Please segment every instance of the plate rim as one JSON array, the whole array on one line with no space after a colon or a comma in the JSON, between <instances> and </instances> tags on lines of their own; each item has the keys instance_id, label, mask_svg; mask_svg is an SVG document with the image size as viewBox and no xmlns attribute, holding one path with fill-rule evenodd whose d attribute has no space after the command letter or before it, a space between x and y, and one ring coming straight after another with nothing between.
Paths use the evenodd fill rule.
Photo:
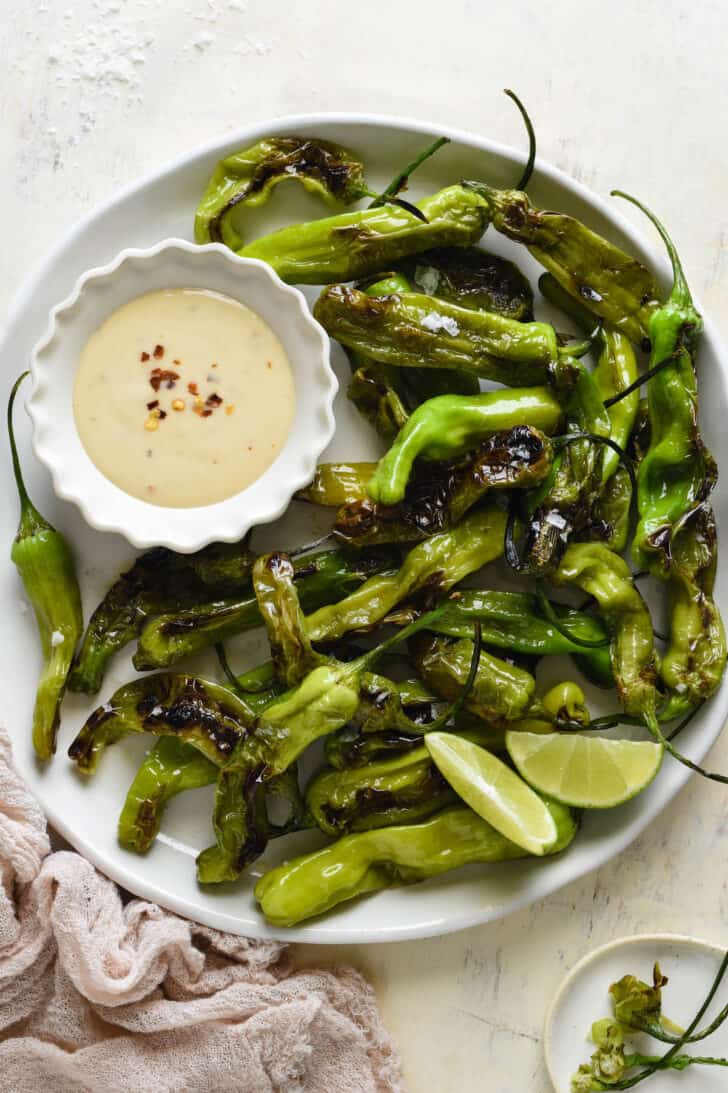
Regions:
<instances>
[{"instance_id":1,"label":"plate rim","mask_svg":"<svg viewBox=\"0 0 728 1093\"><path fill-rule=\"evenodd\" d=\"M507 909L495 908L486 899L479 908L408 925L360 927L332 926L336 916L313 920L311 924L284 930L269 926L262 917L255 923L234 922L226 912L201 910L186 899L159 889L124 866L108 860L79 832L70 830L63 816L38 801L49 823L82 855L114 882L143 899L149 899L185 918L237 935L313 944L351 944L388 943L440 936L505 918L591 873L621 854L660 814L688 782L692 772L681 766L666 797L650 808L644 808L623 832L613 833L602 853L542 890L525 892L509 901ZM364 126L402 130L431 137L440 135L465 146L521 166L526 155L514 147L464 129L401 115L355 111L319 111L261 119L220 134L185 151L119 188L64 230L22 281L10 302L0 338L0 354L6 352L13 330L31 300L35 290L63 252L102 217L163 176L169 176L206 156L224 155L231 146L300 127L333 126ZM534 169L615 224L638 253L646 255L660 278L670 272L666 257L659 254L641 231L607 200L561 169L537 155ZM711 318L703 314L704 330L721 360L718 378L728 405L728 352ZM720 703L721 725L697 754L699 762L721 736L728 713L728 686L723 686L709 704ZM696 306L702 311L697 295Z\"/></svg>"}]
</instances>

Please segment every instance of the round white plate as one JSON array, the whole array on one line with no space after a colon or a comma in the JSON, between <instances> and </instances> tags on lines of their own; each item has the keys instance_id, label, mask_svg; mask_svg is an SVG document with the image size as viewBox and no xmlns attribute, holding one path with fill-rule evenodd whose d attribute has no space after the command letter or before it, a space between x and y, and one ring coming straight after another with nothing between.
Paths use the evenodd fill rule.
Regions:
<instances>
[{"instance_id":1,"label":"round white plate","mask_svg":"<svg viewBox=\"0 0 728 1093\"><path fill-rule=\"evenodd\" d=\"M614 1015L608 987L627 973L651 984L653 967L656 961L669 981L662 991L663 1014L684 1028L688 1027L707 995L724 954L720 947L691 937L657 934L618 939L588 954L571 971L561 985L547 1015L544 1032L544 1048L547 1068L556 1093L570 1093L571 1078L581 1064L588 1062L595 1047L587 1038L593 1021ZM725 1068L693 1066L687 1072L665 1072L649 1078L645 1087L652 1093L724 1093L727 1081ZM728 1026L727 1022L708 1038L685 1048L687 1054L728 1057ZM700 1026L705 1027L728 1002L728 975L723 981ZM663 1055L670 1047L644 1035L634 1039L635 1048L647 1054Z\"/></svg>"},{"instance_id":2,"label":"round white plate","mask_svg":"<svg viewBox=\"0 0 728 1093\"><path fill-rule=\"evenodd\" d=\"M274 843L241 883L213 892L200 890L195 881L194 855L211 841L212 789L197 790L172 801L156 844L144 859L118 847L115 828L125 793L150 738L126 739L106 753L94 778L82 782L64 752L95 702L70 694L65 701L57 756L46 769L37 767L30 746L30 719L40 658L34 624L12 565L7 560L0 568L0 644L3 679L3 720L13 737L15 760L56 828L100 869L131 891L206 924L237 933L325 943L387 941L446 933L505 915L563 886L623 850L673 797L689 776L686 769L667 759L657 779L642 796L615 811L588 815L573 846L559 858L461 870L422 885L384 892L342 907L327 917L291 931L271 931L257 911L252 893L255 878L267 867L310 843L311 836L296 836ZM4 401L11 381L27 365L32 347L45 332L51 307L64 299L83 270L108 263L122 247L148 247L164 237L191 238L194 209L214 164L222 156L271 134L309 134L347 144L363 158L371 185L382 185L442 130L422 123L358 115L322 115L278 119L239 131L189 153L158 173L124 190L67 233L21 290L10 315L1 354ZM133 552L121 538L88 529L74 508L52 497L48 476L32 458L22 414L17 414L17 431L29 488L38 507L68 535L77 553L86 617ZM407 196L415 199L461 177L482 177L497 185L512 185L520 172L523 154L464 133L444 131L453 141L418 171ZM665 274L666 265L615 210L562 173L539 161L530 190L535 204L569 210ZM699 364L705 437L720 461L727 451L724 425L728 415L728 357L707 322ZM331 358L343 386L335 406L338 432L323 458L372 459L379 455L380 445L344 397L348 364L336 346ZM327 530L327 513L295 503L284 518L255 532L254 544L262 548L295 545ZM285 222L321 215L326 211L298 188L280 186L265 211L251 213L251 235ZM684 748L695 760L704 756L725 722L728 692L725 685L680 738ZM8 549L17 524L17 502L11 479L7 445L3 443L0 533ZM515 259L535 285L540 269L525 253L489 229L483 245ZM127 655L115 659L97 700L102 701L134 675ZM242 667L266 656L259 634L238 641L234 661ZM551 660L539 674L544 682L575 673L570 660ZM726 494L719 488L714 498L721 532L728 526ZM717 588L719 603L728 604L726 569L721 567ZM590 701L597 711L603 695L590 691ZM640 194L659 209L659 194ZM215 671L204 658L191 667Z\"/></svg>"}]
</instances>

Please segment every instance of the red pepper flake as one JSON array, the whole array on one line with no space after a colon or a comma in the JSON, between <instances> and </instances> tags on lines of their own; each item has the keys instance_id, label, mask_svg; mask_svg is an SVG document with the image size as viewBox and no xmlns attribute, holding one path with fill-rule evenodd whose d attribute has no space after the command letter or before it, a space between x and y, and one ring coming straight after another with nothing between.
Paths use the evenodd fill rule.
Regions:
<instances>
[{"instance_id":1,"label":"red pepper flake","mask_svg":"<svg viewBox=\"0 0 728 1093\"><path fill-rule=\"evenodd\" d=\"M176 365L180 365L181 363L180 359L175 358L172 363Z\"/></svg>"},{"instance_id":2,"label":"red pepper flake","mask_svg":"<svg viewBox=\"0 0 728 1093\"><path fill-rule=\"evenodd\" d=\"M213 368L213 369L218 367L218 363L217 362L213 362L212 364L211 362L211 368Z\"/></svg>"},{"instance_id":3,"label":"red pepper flake","mask_svg":"<svg viewBox=\"0 0 728 1093\"><path fill-rule=\"evenodd\" d=\"M266 365L268 369L272 369L273 366L271 361L269 359L266 363Z\"/></svg>"},{"instance_id":4,"label":"red pepper flake","mask_svg":"<svg viewBox=\"0 0 728 1093\"><path fill-rule=\"evenodd\" d=\"M196 382L190 382L187 386L189 393L193 395L198 395L198 386Z\"/></svg>"},{"instance_id":5,"label":"red pepper flake","mask_svg":"<svg viewBox=\"0 0 728 1093\"><path fill-rule=\"evenodd\" d=\"M206 410L202 410L200 416L204 418L211 416L213 411L210 409L204 409Z\"/></svg>"},{"instance_id":6,"label":"red pepper flake","mask_svg":"<svg viewBox=\"0 0 728 1093\"><path fill-rule=\"evenodd\" d=\"M178 373L170 370L165 370L155 367L152 371L149 382L155 392L158 392L163 382L169 390L175 386L175 381L180 378Z\"/></svg>"},{"instance_id":7,"label":"red pepper flake","mask_svg":"<svg viewBox=\"0 0 728 1093\"><path fill-rule=\"evenodd\" d=\"M156 409L159 405L159 400L152 400L145 405L147 405L147 409L150 410Z\"/></svg>"},{"instance_id":8,"label":"red pepper flake","mask_svg":"<svg viewBox=\"0 0 728 1093\"><path fill-rule=\"evenodd\" d=\"M164 347L160 344L156 344L153 351L153 355L155 359L161 359L164 355Z\"/></svg>"},{"instance_id":9,"label":"red pepper flake","mask_svg":"<svg viewBox=\"0 0 728 1093\"><path fill-rule=\"evenodd\" d=\"M211 408L216 408L222 404L223 400L218 394L213 392L207 398L205 402L206 407Z\"/></svg>"},{"instance_id":10,"label":"red pepper flake","mask_svg":"<svg viewBox=\"0 0 728 1093\"><path fill-rule=\"evenodd\" d=\"M159 420L163 420L167 417L167 412L163 410L159 409L158 414Z\"/></svg>"},{"instance_id":11,"label":"red pepper flake","mask_svg":"<svg viewBox=\"0 0 728 1093\"><path fill-rule=\"evenodd\" d=\"M144 351L141 354L140 359L142 362L146 362L150 359L150 355L148 352Z\"/></svg>"}]
</instances>

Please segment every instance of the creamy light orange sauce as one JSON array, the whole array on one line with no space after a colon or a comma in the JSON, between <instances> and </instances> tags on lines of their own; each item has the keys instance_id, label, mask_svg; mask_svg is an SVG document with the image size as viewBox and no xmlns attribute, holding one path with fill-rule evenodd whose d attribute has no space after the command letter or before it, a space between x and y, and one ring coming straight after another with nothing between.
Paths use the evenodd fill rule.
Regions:
<instances>
[{"instance_id":1,"label":"creamy light orange sauce","mask_svg":"<svg viewBox=\"0 0 728 1093\"><path fill-rule=\"evenodd\" d=\"M260 316L237 301L206 289L168 289L145 294L116 310L91 337L83 350L76 374L73 401L75 420L82 444L98 469L125 492L159 506L188 507L213 504L240 492L259 478L283 449L292 422L295 392L289 361L277 336Z\"/></svg>"}]
</instances>

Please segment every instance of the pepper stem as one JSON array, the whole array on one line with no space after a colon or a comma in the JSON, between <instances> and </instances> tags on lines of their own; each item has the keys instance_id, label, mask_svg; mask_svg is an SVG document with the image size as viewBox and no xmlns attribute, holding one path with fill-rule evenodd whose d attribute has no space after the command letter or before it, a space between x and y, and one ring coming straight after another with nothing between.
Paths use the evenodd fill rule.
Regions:
<instances>
[{"instance_id":1,"label":"pepper stem","mask_svg":"<svg viewBox=\"0 0 728 1093\"><path fill-rule=\"evenodd\" d=\"M426 221L424 214L415 206L396 197L406 186L411 175L444 145L449 143L449 138L440 137L429 145L412 161L394 176L386 188L379 194L372 194L373 198L368 208L375 208L387 203L397 204L404 208L420 219Z\"/></svg>"},{"instance_id":2,"label":"pepper stem","mask_svg":"<svg viewBox=\"0 0 728 1093\"><path fill-rule=\"evenodd\" d=\"M40 528L45 528L50 526L46 520L42 517L31 501L26 488L17 449L13 425L13 413L16 396L21 383L30 374L27 370L18 377L13 386L7 403L7 425L14 476L19 497L21 512L17 538L24 538L31 535Z\"/></svg>"},{"instance_id":3,"label":"pepper stem","mask_svg":"<svg viewBox=\"0 0 728 1093\"><path fill-rule=\"evenodd\" d=\"M673 285L670 295L669 300L683 307L694 307L691 294L679 256L672 240L664 226L655 214L638 199L620 190L614 189L611 194L626 200L638 208L651 222L659 234L666 248L671 263L673 276Z\"/></svg>"},{"instance_id":4,"label":"pepper stem","mask_svg":"<svg viewBox=\"0 0 728 1093\"><path fill-rule=\"evenodd\" d=\"M536 153L536 136L532 121L523 103L513 90L507 88L503 91L516 105L520 113L528 134L529 144L529 151L527 161L522 173L516 185L515 189L521 191L525 190L531 178L534 168Z\"/></svg>"},{"instance_id":5,"label":"pepper stem","mask_svg":"<svg viewBox=\"0 0 728 1093\"><path fill-rule=\"evenodd\" d=\"M708 779L724 784L728 784L728 776L715 772L708 771L695 763L677 749L671 742L672 737L665 737L660 727L657 717L651 714L645 714L645 723L650 733L656 741L661 744L672 757L693 771Z\"/></svg>"}]
</instances>

